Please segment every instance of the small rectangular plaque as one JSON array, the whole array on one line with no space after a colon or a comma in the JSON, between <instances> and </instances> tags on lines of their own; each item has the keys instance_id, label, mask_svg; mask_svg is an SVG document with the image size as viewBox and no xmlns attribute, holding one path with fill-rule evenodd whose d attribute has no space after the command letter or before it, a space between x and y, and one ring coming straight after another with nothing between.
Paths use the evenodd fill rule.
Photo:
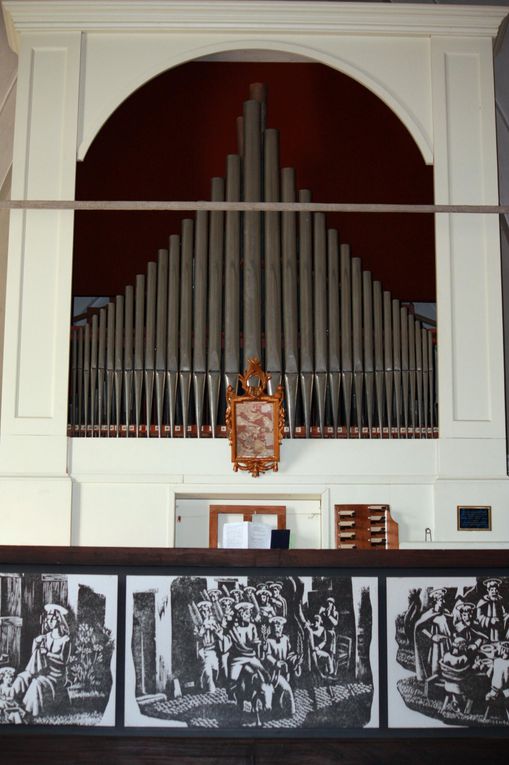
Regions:
<instances>
[{"instance_id":1,"label":"small rectangular plaque","mask_svg":"<svg viewBox=\"0 0 509 765\"><path fill-rule=\"evenodd\" d=\"M491 531L491 506L457 506L457 530L482 531Z\"/></svg>"}]
</instances>

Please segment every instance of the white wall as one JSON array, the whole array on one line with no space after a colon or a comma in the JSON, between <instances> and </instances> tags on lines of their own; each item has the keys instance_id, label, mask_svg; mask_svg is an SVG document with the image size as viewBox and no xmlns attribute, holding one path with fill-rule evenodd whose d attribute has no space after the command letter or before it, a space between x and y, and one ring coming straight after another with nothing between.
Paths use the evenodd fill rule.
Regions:
<instances>
[{"instance_id":1,"label":"white wall","mask_svg":"<svg viewBox=\"0 0 509 765\"><path fill-rule=\"evenodd\" d=\"M9 210L0 210L0 360L3 356L3 343L4 329L5 307L5 296L8 248L9 218ZM9 170L3 184L0 188L0 200L9 200L11 192L11 175ZM2 387L2 369L0 365L0 395Z\"/></svg>"},{"instance_id":2,"label":"white wall","mask_svg":"<svg viewBox=\"0 0 509 765\"><path fill-rule=\"evenodd\" d=\"M0 13L0 200L5 201L11 199L11 172L14 126L15 103L17 67L17 56L8 46L3 18ZM3 356L3 346L7 260L9 223L9 214L7 210L0 210L0 360ZM0 393L1 387L2 375L0 370Z\"/></svg>"},{"instance_id":3,"label":"white wall","mask_svg":"<svg viewBox=\"0 0 509 765\"><path fill-rule=\"evenodd\" d=\"M182 528L189 527L189 517L195 515L198 520L195 538L197 544L204 544L208 534L206 519L209 503L252 503L285 504L291 509L289 518L296 546L334 547L333 509L335 504L388 503L399 526L401 544L423 545L427 526L433 530L433 539L445 545L509 540L508 490L506 481L483 478L473 481L436 479L437 441L404 442L283 441L280 471L255 478L246 473L234 474L230 461L230 451L226 440L114 439L73 439L70 445L69 468L74 487L72 542L76 545L139 545L170 546L181 539L176 517L182 516ZM492 533L458 532L455 527L456 506L478 504L493 506L494 528ZM319 507L320 515L308 519L309 507Z\"/></svg>"},{"instance_id":4,"label":"white wall","mask_svg":"<svg viewBox=\"0 0 509 765\"><path fill-rule=\"evenodd\" d=\"M12 162L12 152L14 128L15 98L17 67L17 56L8 46L3 18L0 14L0 189L2 189Z\"/></svg>"}]
</instances>

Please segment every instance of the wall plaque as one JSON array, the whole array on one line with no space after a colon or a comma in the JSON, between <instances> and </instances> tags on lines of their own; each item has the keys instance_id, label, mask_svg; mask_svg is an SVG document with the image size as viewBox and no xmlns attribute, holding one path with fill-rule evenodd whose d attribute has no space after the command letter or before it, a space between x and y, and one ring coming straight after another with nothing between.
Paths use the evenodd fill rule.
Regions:
<instances>
[{"instance_id":1,"label":"wall plaque","mask_svg":"<svg viewBox=\"0 0 509 765\"><path fill-rule=\"evenodd\" d=\"M491 506L457 506L457 529L471 531L491 531Z\"/></svg>"}]
</instances>

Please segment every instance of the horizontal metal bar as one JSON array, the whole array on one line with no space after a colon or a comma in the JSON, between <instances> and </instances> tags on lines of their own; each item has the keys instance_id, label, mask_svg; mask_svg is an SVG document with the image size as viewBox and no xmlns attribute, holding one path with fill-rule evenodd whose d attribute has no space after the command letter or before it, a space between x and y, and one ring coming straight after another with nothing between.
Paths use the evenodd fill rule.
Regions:
<instances>
[{"instance_id":1,"label":"horizontal metal bar","mask_svg":"<svg viewBox=\"0 0 509 765\"><path fill-rule=\"evenodd\" d=\"M195 211L203 210L220 211L330 212L400 213L421 214L497 214L502 215L509 214L509 205L466 205L444 204L439 205L427 204L381 204L270 202L260 202L164 201L101 201L67 200L0 200L0 209L21 210L65 210L88 211Z\"/></svg>"}]
</instances>

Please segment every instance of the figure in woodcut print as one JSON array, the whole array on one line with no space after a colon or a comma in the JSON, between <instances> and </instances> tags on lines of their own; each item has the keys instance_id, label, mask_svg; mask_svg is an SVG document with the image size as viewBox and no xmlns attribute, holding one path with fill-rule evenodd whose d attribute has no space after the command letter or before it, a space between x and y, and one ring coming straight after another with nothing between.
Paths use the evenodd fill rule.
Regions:
<instances>
[{"instance_id":1,"label":"figure in woodcut print","mask_svg":"<svg viewBox=\"0 0 509 765\"><path fill-rule=\"evenodd\" d=\"M33 718L62 709L66 710L69 705L69 697L66 685L66 671L70 656L71 645L68 625L66 619L67 609L56 604L49 604L44 607L45 612L41 634L35 638L32 648L32 654L25 670L18 675L12 685L12 698L22 698L23 707Z\"/></svg>"},{"instance_id":2,"label":"figure in woodcut print","mask_svg":"<svg viewBox=\"0 0 509 765\"><path fill-rule=\"evenodd\" d=\"M503 599L499 592L501 583L500 578L492 578L483 582L487 592L477 603L477 620L483 630L486 634L490 641L495 642L504 639L507 635L507 624L509 615L504 605Z\"/></svg>"},{"instance_id":3,"label":"figure in woodcut print","mask_svg":"<svg viewBox=\"0 0 509 765\"><path fill-rule=\"evenodd\" d=\"M451 629L451 614L446 610L445 603L446 590L442 587L432 591L429 596L433 605L415 622L415 663L417 679L423 680L437 674L439 670L439 661L450 647Z\"/></svg>"}]
</instances>

